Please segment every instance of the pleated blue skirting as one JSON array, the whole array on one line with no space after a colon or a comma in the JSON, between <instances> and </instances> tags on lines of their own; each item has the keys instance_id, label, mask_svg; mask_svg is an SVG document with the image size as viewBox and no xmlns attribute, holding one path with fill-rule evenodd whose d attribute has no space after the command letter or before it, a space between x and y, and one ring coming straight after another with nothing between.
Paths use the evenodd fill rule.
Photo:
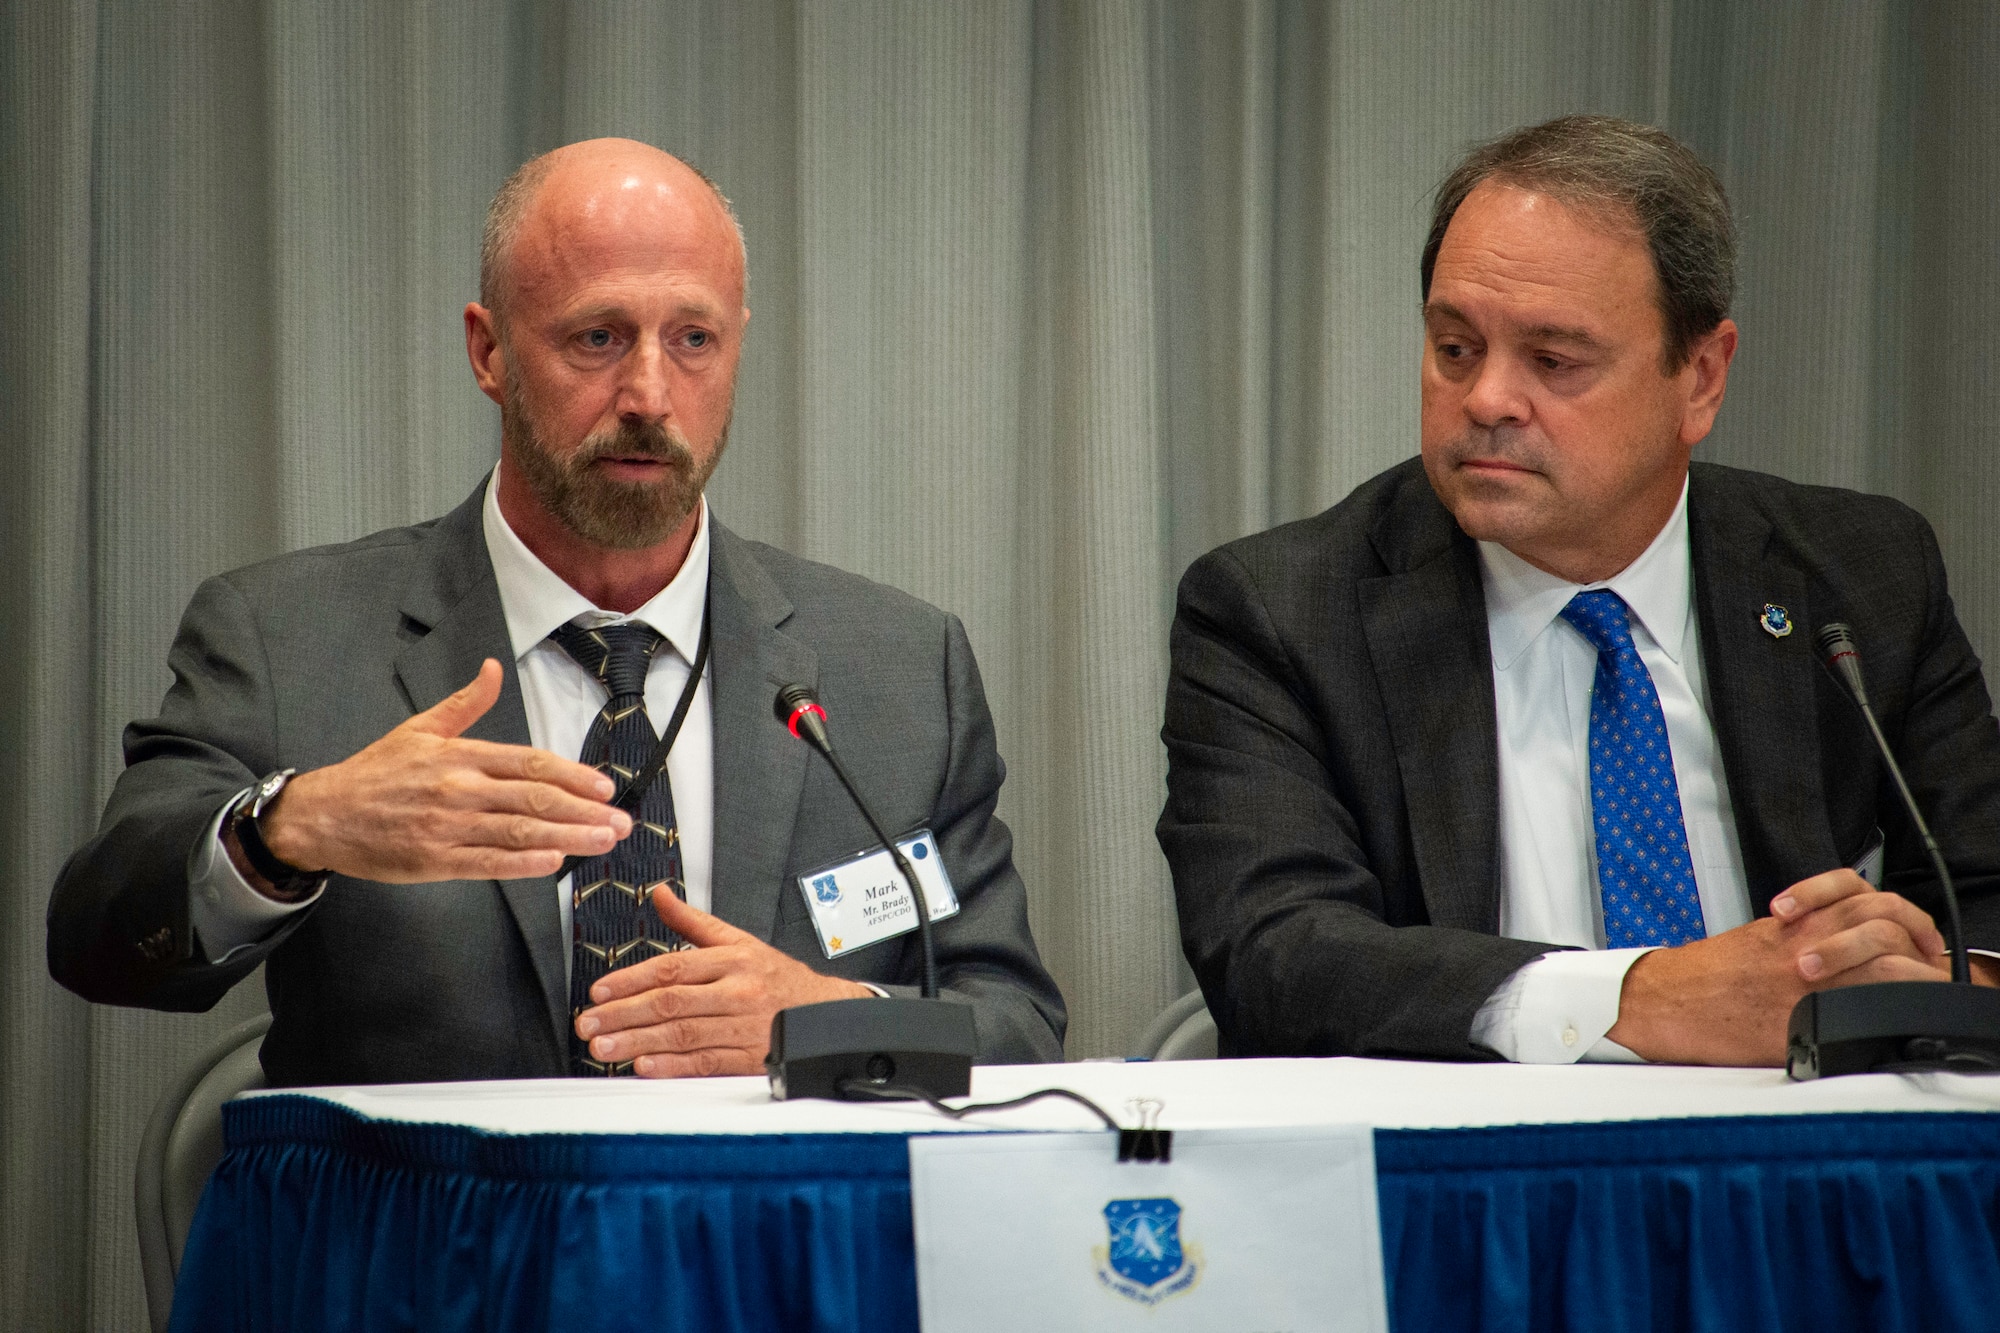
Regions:
<instances>
[{"instance_id":1,"label":"pleated blue skirting","mask_svg":"<svg viewBox=\"0 0 2000 1333\"><path fill-rule=\"evenodd\" d=\"M172 1328L178 1333L338 1330L510 1333L538 1330L911 1330L918 1327L906 1138L898 1134L500 1136L457 1127L376 1122L310 1097L271 1096L226 1106L227 1152L210 1183L184 1253ZM1910 1113L1702 1119L1376 1133L1378 1191L1392 1326L1401 1333L1552 1330L2000 1330L2000 1114Z\"/></svg>"}]
</instances>

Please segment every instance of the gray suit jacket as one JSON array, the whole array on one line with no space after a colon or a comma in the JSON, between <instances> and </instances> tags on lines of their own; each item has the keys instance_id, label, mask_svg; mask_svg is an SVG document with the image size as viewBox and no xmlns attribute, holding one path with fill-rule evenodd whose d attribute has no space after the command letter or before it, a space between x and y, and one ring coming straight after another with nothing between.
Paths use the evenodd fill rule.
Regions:
<instances>
[{"instance_id":1,"label":"gray suit jacket","mask_svg":"<svg viewBox=\"0 0 2000 1333\"><path fill-rule=\"evenodd\" d=\"M274 937L218 966L204 959L188 923L188 853L227 798L267 771L335 763L466 683L489 655L508 665L500 701L466 734L495 742L528 744L528 727L480 518L483 486L447 517L343 545L299 552L209 580L195 593L169 657L175 680L158 717L127 728L125 769L95 836L64 865L48 908L48 959L55 979L89 1000L175 1010L205 1010L262 961L273 1019L262 1060L276 1086L545 1076L565 1073L568 1022L557 898L551 879L392 885L336 877L313 908L288 919ZM825 960L795 877L871 844L870 834L823 761L789 735L772 710L776 689L793 680L815 686L831 714L845 761L891 830L932 829L963 906L935 932L945 997L972 1005L984 1062L1060 1060L1065 1008L1033 945L1008 830L993 814L1003 773L976 663L957 618L885 586L739 538L714 525L711 574L715 794L714 913L824 972L914 994L921 968L914 935Z\"/></svg>"},{"instance_id":2,"label":"gray suit jacket","mask_svg":"<svg viewBox=\"0 0 2000 1333\"><path fill-rule=\"evenodd\" d=\"M1472 1017L1502 979L1553 946L1499 938L1498 764L1493 680L1478 555L1413 460L1381 474L1326 513L1227 545L1195 562L1181 582L1165 721L1170 793L1157 830L1174 875L1184 947L1217 1022L1225 1054L1349 1054L1491 1059L1468 1042ZM1855 627L1873 703L1956 878L1972 947L2000 946L2000 738L1978 662L1954 615L1934 537L1920 516L1895 501L1696 464L1688 498L1694 594L1712 710L1756 913L1788 884L1852 861L1880 828L1886 836L1886 884L1943 918L1925 857L1854 706L1817 664L1812 631L1835 619ZM1765 603L1785 606L1798 629L1776 639L1758 624Z\"/></svg>"}]
</instances>

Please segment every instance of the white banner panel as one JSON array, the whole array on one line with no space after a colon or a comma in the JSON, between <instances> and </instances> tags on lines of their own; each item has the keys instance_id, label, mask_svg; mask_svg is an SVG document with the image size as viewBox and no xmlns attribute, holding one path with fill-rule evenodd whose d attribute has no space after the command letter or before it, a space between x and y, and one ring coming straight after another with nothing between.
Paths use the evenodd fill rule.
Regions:
<instances>
[{"instance_id":1,"label":"white banner panel","mask_svg":"<svg viewBox=\"0 0 2000 1333\"><path fill-rule=\"evenodd\" d=\"M1240 1330L1261 1333L1387 1333L1371 1128L1359 1125L1175 1132L1169 1164L1118 1163L1115 1136L1107 1133L938 1135L912 1137L909 1142L920 1308L924 1333L1064 1333L1068 1330Z\"/></svg>"}]
</instances>

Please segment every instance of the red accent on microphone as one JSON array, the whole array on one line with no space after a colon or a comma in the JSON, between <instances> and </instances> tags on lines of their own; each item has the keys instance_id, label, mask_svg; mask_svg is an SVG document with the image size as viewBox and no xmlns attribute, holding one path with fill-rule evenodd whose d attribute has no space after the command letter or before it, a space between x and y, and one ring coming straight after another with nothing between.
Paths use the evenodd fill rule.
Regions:
<instances>
[{"instance_id":1,"label":"red accent on microphone","mask_svg":"<svg viewBox=\"0 0 2000 1333\"><path fill-rule=\"evenodd\" d=\"M798 718L807 712L816 713L824 724L827 720L827 715L822 707L816 702L808 702L800 705L793 710L787 722L788 729L795 738L802 739L798 729Z\"/></svg>"}]
</instances>

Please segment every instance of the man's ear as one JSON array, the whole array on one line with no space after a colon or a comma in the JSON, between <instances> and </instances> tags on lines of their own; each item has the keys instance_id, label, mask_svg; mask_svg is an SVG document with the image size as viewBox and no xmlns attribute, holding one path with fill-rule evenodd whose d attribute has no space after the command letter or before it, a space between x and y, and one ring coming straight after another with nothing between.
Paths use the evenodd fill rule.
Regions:
<instances>
[{"instance_id":1,"label":"man's ear","mask_svg":"<svg viewBox=\"0 0 2000 1333\"><path fill-rule=\"evenodd\" d=\"M467 352L476 381L484 394L497 404L504 404L506 377L505 355L494 313L477 302L467 304L464 313Z\"/></svg>"},{"instance_id":2,"label":"man's ear","mask_svg":"<svg viewBox=\"0 0 2000 1333\"><path fill-rule=\"evenodd\" d=\"M1724 397L1728 372L1738 345L1738 329L1732 320L1724 319L1709 333L1696 340L1679 377L1688 380L1688 395L1684 408L1679 441L1690 448L1710 434Z\"/></svg>"}]
</instances>

